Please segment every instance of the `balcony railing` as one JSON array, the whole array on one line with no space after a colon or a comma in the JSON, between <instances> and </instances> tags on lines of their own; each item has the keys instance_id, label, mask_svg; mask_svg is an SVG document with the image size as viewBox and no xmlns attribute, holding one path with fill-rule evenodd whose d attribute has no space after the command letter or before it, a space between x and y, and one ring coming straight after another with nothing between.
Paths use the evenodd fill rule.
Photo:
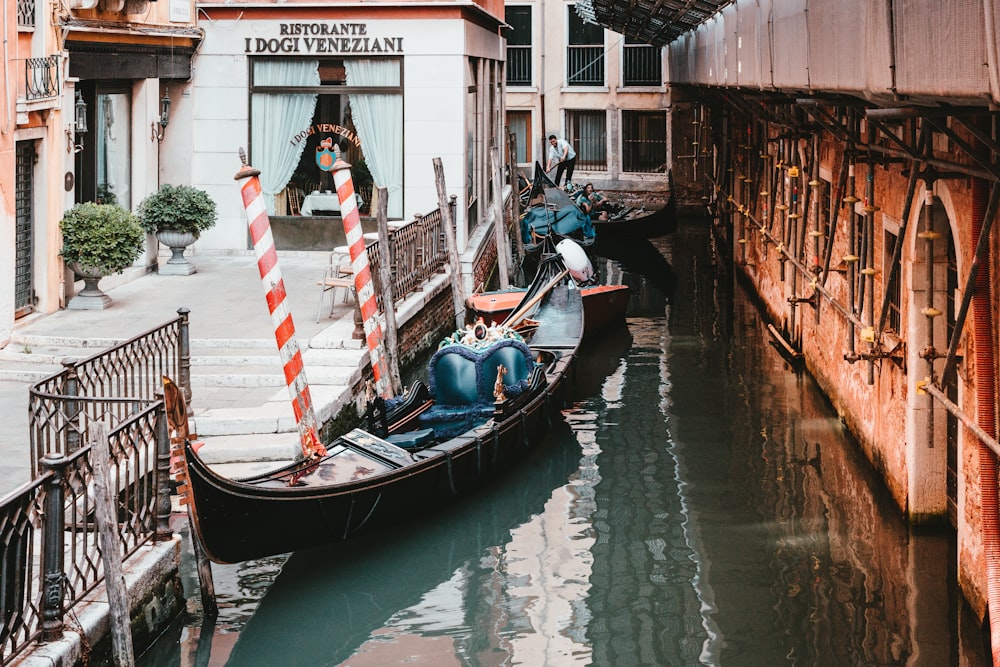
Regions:
<instances>
[{"instance_id":1,"label":"balcony railing","mask_svg":"<svg viewBox=\"0 0 1000 667\"><path fill-rule=\"evenodd\" d=\"M603 46L578 46L568 45L567 50L567 85L572 86L603 86L605 82L604 69L605 58Z\"/></svg>"},{"instance_id":2,"label":"balcony railing","mask_svg":"<svg viewBox=\"0 0 1000 667\"><path fill-rule=\"evenodd\" d=\"M39 99L54 97L59 94L58 66L59 56L53 55L47 57L25 59L25 99L29 101Z\"/></svg>"},{"instance_id":3,"label":"balcony railing","mask_svg":"<svg viewBox=\"0 0 1000 667\"><path fill-rule=\"evenodd\" d=\"M623 82L625 86L660 86L662 82L662 56L660 48L646 45L626 45L623 50Z\"/></svg>"},{"instance_id":4,"label":"balcony railing","mask_svg":"<svg viewBox=\"0 0 1000 667\"><path fill-rule=\"evenodd\" d=\"M531 59L531 46L507 46L507 86L528 86L532 85Z\"/></svg>"}]
</instances>

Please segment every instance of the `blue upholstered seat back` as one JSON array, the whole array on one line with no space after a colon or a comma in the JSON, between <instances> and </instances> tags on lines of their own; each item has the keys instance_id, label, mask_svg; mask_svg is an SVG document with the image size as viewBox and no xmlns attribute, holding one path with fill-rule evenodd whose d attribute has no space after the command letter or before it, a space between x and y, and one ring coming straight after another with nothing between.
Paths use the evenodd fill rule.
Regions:
<instances>
[{"instance_id":1,"label":"blue upholstered seat back","mask_svg":"<svg viewBox=\"0 0 1000 667\"><path fill-rule=\"evenodd\" d=\"M481 351L459 344L449 345L438 350L428 364L428 378L431 390L435 396L437 404L455 406L481 404L491 404L494 400L493 392L498 366L503 365L508 370L503 380L505 386L516 390L522 388L529 378L533 365L531 349L522 341L506 338Z\"/></svg>"}]
</instances>

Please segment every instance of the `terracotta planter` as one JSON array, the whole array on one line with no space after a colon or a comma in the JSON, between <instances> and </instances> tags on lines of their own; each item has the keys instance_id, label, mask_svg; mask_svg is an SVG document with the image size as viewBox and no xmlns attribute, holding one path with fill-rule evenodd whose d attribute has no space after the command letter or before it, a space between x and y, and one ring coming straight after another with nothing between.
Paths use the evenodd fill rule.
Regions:
<instances>
[{"instance_id":1,"label":"terracotta planter","mask_svg":"<svg viewBox=\"0 0 1000 667\"><path fill-rule=\"evenodd\" d=\"M166 263L158 267L158 272L163 275L189 275L197 271L184 255L184 250L198 238L194 233L170 230L162 230L155 233L160 243L170 248L172 255Z\"/></svg>"}]
</instances>

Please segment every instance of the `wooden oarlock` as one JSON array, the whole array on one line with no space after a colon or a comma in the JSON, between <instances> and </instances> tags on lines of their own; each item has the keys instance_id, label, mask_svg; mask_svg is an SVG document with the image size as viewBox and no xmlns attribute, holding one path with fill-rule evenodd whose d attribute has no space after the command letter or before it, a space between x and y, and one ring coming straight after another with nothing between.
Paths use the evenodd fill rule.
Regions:
<instances>
[{"instance_id":1,"label":"wooden oarlock","mask_svg":"<svg viewBox=\"0 0 1000 667\"><path fill-rule=\"evenodd\" d=\"M287 307L285 287L281 273L259 177L260 172L247 164L245 152L240 148L240 156L243 166L235 176L235 180L242 181L241 192L249 229L270 314L299 433L302 452L307 459L325 456L327 451L317 436L317 424L300 349L296 338L292 317Z\"/></svg>"}]
</instances>

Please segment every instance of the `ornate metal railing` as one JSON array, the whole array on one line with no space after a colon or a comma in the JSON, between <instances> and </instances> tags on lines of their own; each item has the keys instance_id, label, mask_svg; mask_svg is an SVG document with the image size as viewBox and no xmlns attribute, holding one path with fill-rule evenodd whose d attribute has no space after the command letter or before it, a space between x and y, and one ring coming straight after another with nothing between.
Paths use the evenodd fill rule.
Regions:
<instances>
[{"instance_id":1,"label":"ornate metal railing","mask_svg":"<svg viewBox=\"0 0 1000 667\"><path fill-rule=\"evenodd\" d=\"M25 59L25 99L29 101L43 98L56 97L59 93L59 82L58 73L59 55L52 55L47 57L29 58Z\"/></svg>"},{"instance_id":2,"label":"ornate metal railing","mask_svg":"<svg viewBox=\"0 0 1000 667\"><path fill-rule=\"evenodd\" d=\"M70 360L64 362L63 370L35 384L29 391L29 425L32 477L41 474L40 460L47 455L71 455L85 443L88 425L98 420L107 423L110 431L140 411L140 401L151 401L162 388L162 375L168 375L183 388L190 406L190 341L188 325L188 309L182 308L175 319L78 362ZM97 398L129 400L100 401L92 400Z\"/></svg>"},{"instance_id":3,"label":"ornate metal railing","mask_svg":"<svg viewBox=\"0 0 1000 667\"><path fill-rule=\"evenodd\" d=\"M392 295L398 301L415 291L435 273L441 271L447 262L447 245L445 241L441 210L436 209L425 216L416 216L414 220L389 231L390 274L392 278ZM381 263L379 245L378 240L367 248L379 309L384 310L382 302ZM449 203L453 220L457 198L453 197Z\"/></svg>"},{"instance_id":4,"label":"ornate metal railing","mask_svg":"<svg viewBox=\"0 0 1000 667\"><path fill-rule=\"evenodd\" d=\"M0 664L6 664L34 640L52 641L62 635L64 614L105 579L104 566L96 528L89 437L94 423L106 424L110 456L108 485L114 495L122 556L127 559L148 541L170 538L169 435L162 394L162 375L173 377L190 399L190 344L187 309L181 308L177 318L79 362L65 361L63 370L33 385L29 391L29 430L33 481L0 500Z\"/></svg>"},{"instance_id":5,"label":"ornate metal railing","mask_svg":"<svg viewBox=\"0 0 1000 667\"><path fill-rule=\"evenodd\" d=\"M90 445L71 453L49 452L41 460L42 474L0 501L0 539L2 546L0 573L0 664L8 664L34 640L52 641L62 637L64 615L105 579L105 572L95 519L95 504ZM170 539L169 436L163 401L44 395L49 403L78 406L81 415L114 414L118 411L108 406L92 408L89 404L127 403L133 412L108 433L110 458L108 486L114 494L121 553L126 559L151 540Z\"/></svg>"}]
</instances>

